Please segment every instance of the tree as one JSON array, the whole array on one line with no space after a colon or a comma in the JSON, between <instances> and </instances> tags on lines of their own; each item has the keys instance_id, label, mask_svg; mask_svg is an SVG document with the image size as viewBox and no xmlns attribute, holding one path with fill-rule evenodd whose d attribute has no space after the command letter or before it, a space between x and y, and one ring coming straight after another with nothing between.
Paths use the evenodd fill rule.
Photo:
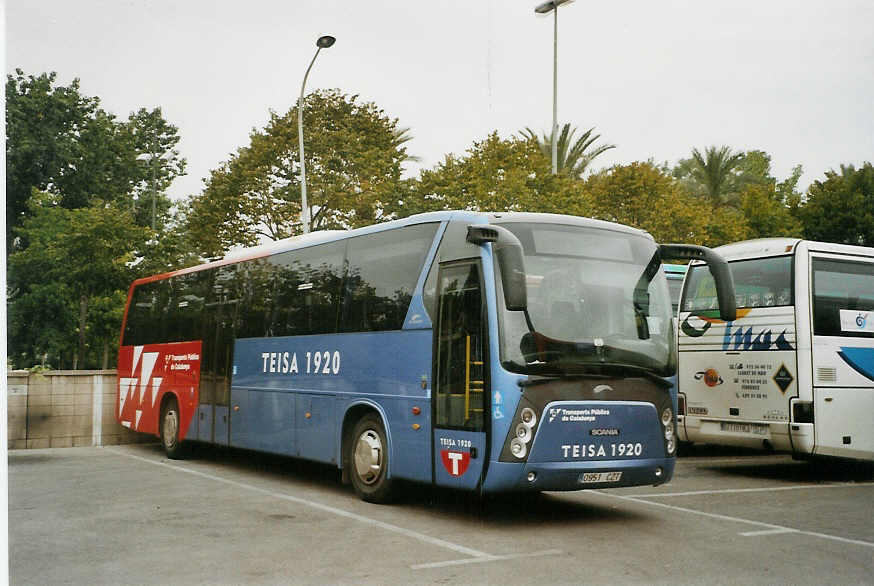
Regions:
<instances>
[{"instance_id":1,"label":"tree","mask_svg":"<svg viewBox=\"0 0 874 586\"><path fill-rule=\"evenodd\" d=\"M72 210L64 209L53 195L37 192L29 203L29 213L18 231L27 243L26 247L11 254L9 260L10 355L22 366L38 362L43 355L73 354L73 369L85 364L96 365L98 348L106 357L108 345L117 340L125 291L136 274L134 252L144 246L151 230L137 226L128 210L97 200L88 207ZM92 309L104 316L95 327Z\"/></svg>"},{"instance_id":2,"label":"tree","mask_svg":"<svg viewBox=\"0 0 874 586\"><path fill-rule=\"evenodd\" d=\"M858 169L853 165L841 165L839 173L833 170L827 171L825 181L816 181L809 187L806 200L797 211L803 225L805 238L822 241L867 246L874 246L874 167L870 162L866 162Z\"/></svg>"},{"instance_id":3,"label":"tree","mask_svg":"<svg viewBox=\"0 0 874 586\"><path fill-rule=\"evenodd\" d=\"M748 238L785 237L800 237L802 233L802 228L800 223L792 214L790 207L786 205L775 185L748 185L740 195L740 202L738 208L745 218L749 227Z\"/></svg>"},{"instance_id":4,"label":"tree","mask_svg":"<svg viewBox=\"0 0 874 586\"><path fill-rule=\"evenodd\" d=\"M616 148L616 145L610 144L593 147L594 142L600 138L600 134L593 136L594 127L584 132L578 139L574 140L573 136L577 130L568 123L563 125L557 141L557 171L576 179L580 179L592 161L598 156L609 149ZM551 134L544 133L541 139L532 129L526 127L522 132L523 136L529 140L534 141L543 154L551 161L552 153L552 143Z\"/></svg>"},{"instance_id":5,"label":"tree","mask_svg":"<svg viewBox=\"0 0 874 586\"><path fill-rule=\"evenodd\" d=\"M736 203L737 186L735 170L744 159L744 152L734 152L727 146L718 147L711 146L706 148L703 155L697 148L692 148L692 158L680 161L675 169L675 177L684 181L693 194L705 196L715 205L732 204Z\"/></svg>"},{"instance_id":6,"label":"tree","mask_svg":"<svg viewBox=\"0 0 874 586\"><path fill-rule=\"evenodd\" d=\"M475 142L463 157L450 154L432 169L421 171L418 181L409 183L394 212L401 216L441 209L456 209L502 211L523 211L584 214L587 210L582 199L579 182L564 175L552 175L549 161L533 141L517 138L502 139L494 132L483 141Z\"/></svg>"},{"instance_id":7,"label":"tree","mask_svg":"<svg viewBox=\"0 0 874 586\"><path fill-rule=\"evenodd\" d=\"M585 190L591 201L593 217L624 224L648 231L658 242L678 242L711 245L724 243L733 239L743 239L746 229L741 218L730 217L725 211L689 194L675 181L651 162L634 162L627 165L616 165L611 168L592 175L586 180Z\"/></svg>"},{"instance_id":8,"label":"tree","mask_svg":"<svg viewBox=\"0 0 874 586\"><path fill-rule=\"evenodd\" d=\"M32 188L44 189L60 180L76 155L76 137L97 109L97 100L80 95L78 78L68 86L56 86L56 73L25 77L21 70L17 68L15 76L7 75L6 92L6 145L7 173L6 177L7 249L15 234L14 229L25 215Z\"/></svg>"},{"instance_id":9,"label":"tree","mask_svg":"<svg viewBox=\"0 0 874 586\"><path fill-rule=\"evenodd\" d=\"M131 113L123 127L134 150L139 155L134 158L140 164L140 178L133 187L133 207L137 223L144 226L148 225L157 230L166 222L172 204L165 192L176 178L185 174L186 161L176 148L180 138L177 127L171 124L163 117L161 107L150 110L143 108ZM153 204L156 218L152 218Z\"/></svg>"},{"instance_id":10,"label":"tree","mask_svg":"<svg viewBox=\"0 0 874 586\"><path fill-rule=\"evenodd\" d=\"M160 194L173 179L184 172L185 161L173 150L169 159L155 159L152 165L144 165L137 157L159 147L167 147L157 154L170 150L179 141L178 130L162 118L160 109L137 111L124 122L100 108L100 98L81 95L78 78L68 86L58 85L56 73L26 76L19 68L14 76L8 74L6 83L7 179L7 243L11 245L15 230L28 212L27 203L33 189L55 193L59 205L68 209L87 207L93 198L134 208L136 194L153 193L151 179L154 170ZM137 213L141 225L151 225L151 204L147 212ZM165 213L169 205L167 198L159 195L160 207Z\"/></svg>"},{"instance_id":11,"label":"tree","mask_svg":"<svg viewBox=\"0 0 874 586\"><path fill-rule=\"evenodd\" d=\"M310 93L304 100L304 133L308 202L312 209L312 229L351 228L387 219L385 210L400 189L401 163L408 158L404 144L410 139L408 133L373 103L359 102L357 95L348 96L336 89ZM228 160L212 171L202 194L192 199L188 228L202 250L209 255L218 254L235 245L253 245L264 239L274 240L300 233L300 195L297 106L282 115L272 112L265 129L251 131L249 145L241 148Z\"/></svg>"}]
</instances>

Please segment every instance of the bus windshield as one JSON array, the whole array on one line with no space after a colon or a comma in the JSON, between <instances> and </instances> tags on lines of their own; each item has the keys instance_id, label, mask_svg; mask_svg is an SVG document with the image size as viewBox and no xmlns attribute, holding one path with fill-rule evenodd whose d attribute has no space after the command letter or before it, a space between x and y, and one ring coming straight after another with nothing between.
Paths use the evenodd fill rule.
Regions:
<instances>
[{"instance_id":1,"label":"bus windshield","mask_svg":"<svg viewBox=\"0 0 874 586\"><path fill-rule=\"evenodd\" d=\"M530 327L521 311L503 311L501 322L501 361L508 370L525 374L554 375L638 373L642 371L668 377L674 372L673 325L670 299L656 244L642 235L597 228L554 224L507 223L502 225L518 237L524 249Z\"/></svg>"},{"instance_id":2,"label":"bus windshield","mask_svg":"<svg viewBox=\"0 0 874 586\"><path fill-rule=\"evenodd\" d=\"M793 304L792 287L792 256L782 256L729 262L729 265L734 282L737 308L755 308L789 306ZM697 265L690 267L682 305L682 311L698 311L718 308L715 285L707 265Z\"/></svg>"}]
</instances>

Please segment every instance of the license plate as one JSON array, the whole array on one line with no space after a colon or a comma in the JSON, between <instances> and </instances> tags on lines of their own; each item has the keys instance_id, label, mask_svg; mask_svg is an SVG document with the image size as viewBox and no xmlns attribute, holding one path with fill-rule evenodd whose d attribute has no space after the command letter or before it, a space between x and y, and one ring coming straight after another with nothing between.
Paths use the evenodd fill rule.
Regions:
<instances>
[{"instance_id":1,"label":"license plate","mask_svg":"<svg viewBox=\"0 0 874 586\"><path fill-rule=\"evenodd\" d=\"M769 425L765 424L749 423L720 422L720 430L725 432L746 433L750 433L758 435L767 435L769 432Z\"/></svg>"},{"instance_id":2,"label":"license plate","mask_svg":"<svg viewBox=\"0 0 874 586\"><path fill-rule=\"evenodd\" d=\"M599 472L597 473L582 473L579 478L579 482L584 484L593 483L618 482L621 478L623 472Z\"/></svg>"}]
</instances>

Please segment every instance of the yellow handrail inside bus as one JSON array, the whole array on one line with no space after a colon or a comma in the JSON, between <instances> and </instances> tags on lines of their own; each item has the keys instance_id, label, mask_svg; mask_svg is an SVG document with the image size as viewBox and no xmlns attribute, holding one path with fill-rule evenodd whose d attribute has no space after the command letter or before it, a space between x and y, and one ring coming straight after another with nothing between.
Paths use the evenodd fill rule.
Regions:
<instances>
[{"instance_id":1,"label":"yellow handrail inside bus","mask_svg":"<svg viewBox=\"0 0 874 586\"><path fill-rule=\"evenodd\" d=\"M465 421L470 420L470 412L483 412L483 407L475 407L471 408L470 403L470 392L479 393L484 393L484 380L471 380L470 370L472 366L483 366L483 361L472 361L470 354L470 335L466 335L465 365L466 369L465 374ZM472 384L478 388L471 388Z\"/></svg>"}]
</instances>

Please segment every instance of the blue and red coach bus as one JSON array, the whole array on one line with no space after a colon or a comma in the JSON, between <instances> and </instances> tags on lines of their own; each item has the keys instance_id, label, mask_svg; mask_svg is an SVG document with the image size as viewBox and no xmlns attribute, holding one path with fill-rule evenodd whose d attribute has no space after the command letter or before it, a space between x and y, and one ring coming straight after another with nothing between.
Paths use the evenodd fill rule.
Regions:
<instances>
[{"instance_id":1,"label":"blue and red coach bus","mask_svg":"<svg viewBox=\"0 0 874 586\"><path fill-rule=\"evenodd\" d=\"M724 263L707 248L656 244L646 232L611 223L562 215L515 213L435 212L350 231L313 233L258 247L219 261L135 281L130 288L119 351L117 417L124 427L159 436L169 458L181 458L188 442L195 441L287 455L336 465L361 498L375 502L389 500L397 479L486 492L522 490L567 490L665 483L672 477L676 444L675 392L665 378L675 374L675 341L670 300L661 257L708 259L713 267L725 316L732 316L734 297Z\"/></svg>"}]
</instances>

